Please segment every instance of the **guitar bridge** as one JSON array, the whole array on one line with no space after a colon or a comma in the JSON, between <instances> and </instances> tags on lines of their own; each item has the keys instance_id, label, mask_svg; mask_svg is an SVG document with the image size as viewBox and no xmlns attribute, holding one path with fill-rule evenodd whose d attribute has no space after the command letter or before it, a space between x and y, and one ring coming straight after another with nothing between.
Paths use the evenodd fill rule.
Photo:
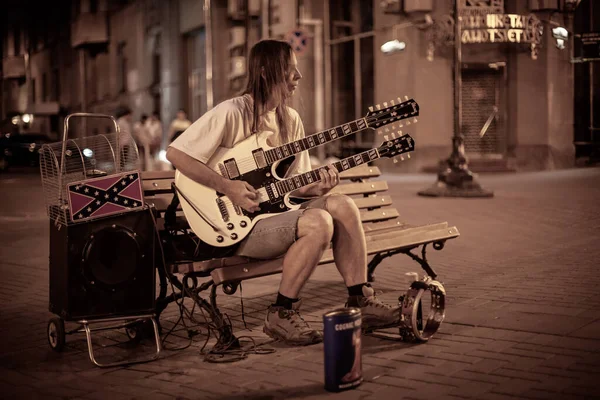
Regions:
<instances>
[{"instance_id":1,"label":"guitar bridge","mask_svg":"<svg viewBox=\"0 0 600 400\"><path fill-rule=\"evenodd\" d=\"M228 222L229 220L229 214L228 212L225 204L221 198L217 198L216 201L222 218L224 222Z\"/></svg>"}]
</instances>

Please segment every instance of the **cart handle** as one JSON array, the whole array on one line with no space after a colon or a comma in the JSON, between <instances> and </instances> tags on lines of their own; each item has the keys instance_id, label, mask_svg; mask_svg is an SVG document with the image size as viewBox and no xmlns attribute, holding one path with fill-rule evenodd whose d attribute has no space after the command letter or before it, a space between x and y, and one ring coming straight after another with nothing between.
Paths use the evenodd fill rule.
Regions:
<instances>
[{"instance_id":1,"label":"cart handle","mask_svg":"<svg viewBox=\"0 0 600 400\"><path fill-rule=\"evenodd\" d=\"M64 165L67 142L69 121L72 117L91 118L103 118L110 119L113 123L117 134L116 143L117 148L116 161L116 172L120 172L121 165L120 164L120 129L117 122L113 116L105 114L89 113L84 113L76 113L70 114L65 118L62 145L61 158L59 180L59 188L62 188L62 181L64 170Z\"/></svg>"}]
</instances>

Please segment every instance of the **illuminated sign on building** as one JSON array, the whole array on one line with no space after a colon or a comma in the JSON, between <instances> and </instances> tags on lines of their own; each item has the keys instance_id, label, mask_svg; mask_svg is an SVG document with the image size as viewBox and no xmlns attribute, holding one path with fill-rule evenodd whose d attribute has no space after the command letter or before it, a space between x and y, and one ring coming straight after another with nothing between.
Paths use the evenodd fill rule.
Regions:
<instances>
[{"instance_id":1,"label":"illuminated sign on building","mask_svg":"<svg viewBox=\"0 0 600 400\"><path fill-rule=\"evenodd\" d=\"M461 41L463 44L478 43L503 43L507 42L516 43L531 43L538 44L541 42L542 30L542 22L533 15L501 14L487 14L485 15L467 15L459 17L461 21Z\"/></svg>"},{"instance_id":2,"label":"illuminated sign on building","mask_svg":"<svg viewBox=\"0 0 600 400\"><path fill-rule=\"evenodd\" d=\"M542 22L534 15L504 14L504 0L457 0L458 13L461 40L461 44L500 43L506 43L527 44L531 51L531 58L536 60L542 39L543 29ZM427 34L429 40L428 59L432 61L434 48L440 44L451 45L454 41L455 22L453 16L445 15L437 21Z\"/></svg>"}]
</instances>

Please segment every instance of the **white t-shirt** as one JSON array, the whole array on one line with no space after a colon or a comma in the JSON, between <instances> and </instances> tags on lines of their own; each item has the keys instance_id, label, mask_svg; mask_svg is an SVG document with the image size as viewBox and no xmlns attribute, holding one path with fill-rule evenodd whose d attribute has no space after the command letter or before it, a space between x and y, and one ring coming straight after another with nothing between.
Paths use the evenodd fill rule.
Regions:
<instances>
[{"instance_id":1,"label":"white t-shirt","mask_svg":"<svg viewBox=\"0 0 600 400\"><path fill-rule=\"evenodd\" d=\"M252 117L252 99L250 95L244 95L227 100L214 107L197 120L174 141L171 146L206 164L218 147L232 148L238 143L251 135ZM264 114L259 122L259 131L268 138L268 143L275 147L285 143L280 143L279 127L277 123L276 114L274 110ZM311 170L310 160L308 150L297 154L295 160L287 171L286 176L290 176L306 172ZM293 109L288 107L288 111L291 118L288 130L291 134L292 141L300 139L305 137L304 127L298 113Z\"/></svg>"}]
</instances>

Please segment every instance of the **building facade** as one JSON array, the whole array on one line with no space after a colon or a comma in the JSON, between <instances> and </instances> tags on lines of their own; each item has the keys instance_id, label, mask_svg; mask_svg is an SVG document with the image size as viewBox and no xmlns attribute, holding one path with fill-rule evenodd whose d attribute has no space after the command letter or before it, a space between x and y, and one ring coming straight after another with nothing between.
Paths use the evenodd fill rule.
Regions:
<instances>
[{"instance_id":1,"label":"building facade","mask_svg":"<svg viewBox=\"0 0 600 400\"><path fill-rule=\"evenodd\" d=\"M165 130L177 111L185 108L191 121L243 89L248 51L253 42L269 37L291 40L297 51L300 69L304 77L292 104L301 114L308 134L363 117L371 105L406 96L420 103L419 123L399 128L415 137L417 148L410 162L394 164L385 160L380 165L402 171L432 170L450 154L455 116L453 69L453 0L344 0L137 0L131 1L75 0L60 7L39 6L34 16L16 2L8 2L2 25L2 118L23 111L42 116L43 128L58 137L65 114L80 111L114 114L121 105L133 109L133 119L158 110ZM566 1L460 0L463 25L461 75L461 118L466 152L475 170L540 170L575 166L575 107L573 53L570 38L565 49L558 49L551 28L563 26L572 33L574 17ZM360 149L378 146L384 138L379 132L366 131L315 151L317 156L342 156ZM75 128L75 135L105 133L112 128L100 121ZM396 39L404 44L404 51L385 55L380 49L384 43ZM543 29L532 49L531 37L539 27ZM488 14L505 16L496 20L486 19ZM592 7L585 0L578 7Z\"/></svg>"}]
</instances>

